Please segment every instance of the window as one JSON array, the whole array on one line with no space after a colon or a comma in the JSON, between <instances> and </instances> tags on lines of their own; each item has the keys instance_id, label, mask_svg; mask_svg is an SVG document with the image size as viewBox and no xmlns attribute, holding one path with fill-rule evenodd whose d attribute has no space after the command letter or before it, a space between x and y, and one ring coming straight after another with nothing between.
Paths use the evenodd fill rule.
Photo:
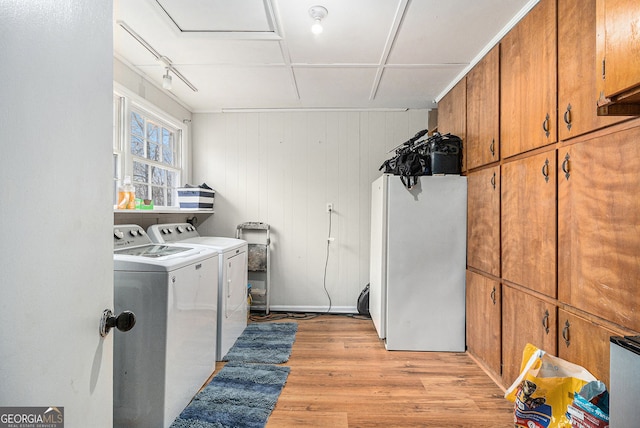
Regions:
<instances>
[{"instance_id":1,"label":"window","mask_svg":"<svg viewBox=\"0 0 640 428\"><path fill-rule=\"evenodd\" d=\"M177 142L180 134L179 130L164 123L160 120L150 117L140 110L132 109L130 113L130 132L129 137L132 162L132 180L136 192L136 196L142 199L152 199L155 206L173 206L175 199L175 189L179 184L180 169L177 163L178 157Z\"/></svg>"},{"instance_id":2,"label":"window","mask_svg":"<svg viewBox=\"0 0 640 428\"><path fill-rule=\"evenodd\" d=\"M177 206L176 189L180 185L185 167L182 162L183 126L173 118L147 106L130 96L115 95L114 100L114 176L119 182L126 176L131 176L137 199L153 199L154 206L161 207ZM116 196L117 189L114 193L114 201Z\"/></svg>"}]
</instances>

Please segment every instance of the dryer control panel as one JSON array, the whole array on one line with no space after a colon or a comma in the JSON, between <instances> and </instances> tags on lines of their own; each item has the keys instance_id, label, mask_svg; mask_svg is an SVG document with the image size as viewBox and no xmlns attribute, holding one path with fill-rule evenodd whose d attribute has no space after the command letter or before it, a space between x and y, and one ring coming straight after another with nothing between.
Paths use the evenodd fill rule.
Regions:
<instances>
[{"instance_id":1,"label":"dryer control panel","mask_svg":"<svg viewBox=\"0 0 640 428\"><path fill-rule=\"evenodd\" d=\"M151 240L142 227L132 224L127 225L115 225L113 229L114 249L119 249L144 245L151 244Z\"/></svg>"},{"instance_id":2,"label":"dryer control panel","mask_svg":"<svg viewBox=\"0 0 640 428\"><path fill-rule=\"evenodd\" d=\"M148 228L148 233L154 242L165 243L182 241L186 239L195 238L200 236L195 226L188 223L175 223L173 224L157 224L153 225Z\"/></svg>"}]
</instances>

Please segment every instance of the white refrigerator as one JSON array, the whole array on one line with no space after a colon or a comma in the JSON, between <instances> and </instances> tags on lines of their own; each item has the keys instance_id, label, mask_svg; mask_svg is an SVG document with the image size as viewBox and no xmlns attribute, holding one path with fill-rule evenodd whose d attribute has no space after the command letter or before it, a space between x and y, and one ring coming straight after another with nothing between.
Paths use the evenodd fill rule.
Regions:
<instances>
[{"instance_id":1,"label":"white refrigerator","mask_svg":"<svg viewBox=\"0 0 640 428\"><path fill-rule=\"evenodd\" d=\"M369 311L380 339L385 339L386 350L465 352L465 284L466 250L467 186L466 177L454 175L420 177L418 184L410 190L406 189L398 176L385 174L372 183Z\"/></svg>"}]
</instances>

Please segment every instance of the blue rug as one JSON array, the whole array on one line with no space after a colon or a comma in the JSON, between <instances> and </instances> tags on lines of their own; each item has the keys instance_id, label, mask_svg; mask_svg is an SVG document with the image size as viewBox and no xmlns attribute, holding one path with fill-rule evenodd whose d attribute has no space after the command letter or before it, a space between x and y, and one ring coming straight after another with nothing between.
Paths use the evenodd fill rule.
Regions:
<instances>
[{"instance_id":1,"label":"blue rug","mask_svg":"<svg viewBox=\"0 0 640 428\"><path fill-rule=\"evenodd\" d=\"M264 428L271 413L286 382L290 369L289 367L263 364L246 364L229 361L212 380L192 401L172 424L170 428Z\"/></svg>"},{"instance_id":2,"label":"blue rug","mask_svg":"<svg viewBox=\"0 0 640 428\"><path fill-rule=\"evenodd\" d=\"M253 363L260 363L279 364L288 361L296 334L298 326L297 322L266 322L264 323L253 323L249 324L238 338L232 347L222 359L222 361L231 361Z\"/></svg>"}]
</instances>

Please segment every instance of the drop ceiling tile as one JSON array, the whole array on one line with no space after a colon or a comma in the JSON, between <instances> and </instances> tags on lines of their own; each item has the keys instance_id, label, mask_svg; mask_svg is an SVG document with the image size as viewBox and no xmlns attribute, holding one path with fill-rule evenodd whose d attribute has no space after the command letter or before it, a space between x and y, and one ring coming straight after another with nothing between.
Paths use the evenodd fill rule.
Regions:
<instances>
[{"instance_id":1,"label":"drop ceiling tile","mask_svg":"<svg viewBox=\"0 0 640 428\"><path fill-rule=\"evenodd\" d=\"M368 100L376 73L376 68L351 68L325 67L317 68L295 67L294 71L299 89L301 101L304 105L319 107L357 107Z\"/></svg>"},{"instance_id":2,"label":"drop ceiling tile","mask_svg":"<svg viewBox=\"0 0 640 428\"><path fill-rule=\"evenodd\" d=\"M486 0L480 1L458 0L424 0L410 2L407 13L402 23L388 62L392 64L440 64L457 63L468 64L519 11L527 4L530 0Z\"/></svg>"},{"instance_id":3,"label":"drop ceiling tile","mask_svg":"<svg viewBox=\"0 0 640 428\"><path fill-rule=\"evenodd\" d=\"M193 92L175 77L173 79L173 88L172 92L197 112L228 108L271 108L275 106L300 107L289 69L281 66L267 67L208 66L182 66L179 71L192 83L198 88L198 92ZM160 82L161 75L156 81Z\"/></svg>"},{"instance_id":4,"label":"drop ceiling tile","mask_svg":"<svg viewBox=\"0 0 640 428\"><path fill-rule=\"evenodd\" d=\"M277 0L277 9L281 20L288 49L293 63L306 64L378 64L382 56L387 38L393 23L399 1L377 1L327 0L321 1ZM308 12L309 8L317 4L327 7L328 15L322 22L324 30L322 34L315 36L310 29L313 21Z\"/></svg>"},{"instance_id":5,"label":"drop ceiling tile","mask_svg":"<svg viewBox=\"0 0 640 428\"><path fill-rule=\"evenodd\" d=\"M449 67L415 68L385 68L376 95L376 102L393 105L397 107L416 108L435 107L434 99L439 95L443 88L458 76L464 67L460 66L448 66Z\"/></svg>"}]
</instances>

